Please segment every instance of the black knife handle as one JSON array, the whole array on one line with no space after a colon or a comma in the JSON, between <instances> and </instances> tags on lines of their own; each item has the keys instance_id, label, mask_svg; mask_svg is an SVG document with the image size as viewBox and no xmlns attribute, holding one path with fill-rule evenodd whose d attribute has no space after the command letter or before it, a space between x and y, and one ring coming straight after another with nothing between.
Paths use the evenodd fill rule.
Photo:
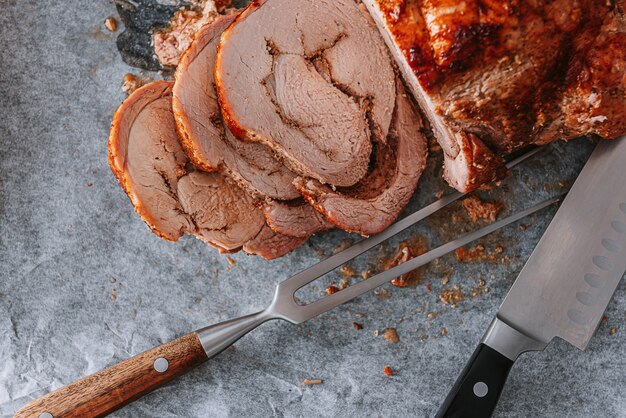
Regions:
<instances>
[{"instance_id":1,"label":"black knife handle","mask_svg":"<svg viewBox=\"0 0 626 418\"><path fill-rule=\"evenodd\" d=\"M475 418L490 417L494 411L510 370L514 362L482 342L477 348L451 390L437 414L436 418L453 418L470 417Z\"/></svg>"}]
</instances>

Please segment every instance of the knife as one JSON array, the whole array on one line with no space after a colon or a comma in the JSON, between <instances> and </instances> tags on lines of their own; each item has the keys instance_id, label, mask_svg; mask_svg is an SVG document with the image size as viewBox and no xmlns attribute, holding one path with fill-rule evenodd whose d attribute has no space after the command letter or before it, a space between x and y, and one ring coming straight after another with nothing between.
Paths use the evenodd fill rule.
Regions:
<instances>
[{"instance_id":1,"label":"knife","mask_svg":"<svg viewBox=\"0 0 626 418\"><path fill-rule=\"evenodd\" d=\"M543 350L556 336L583 350L587 347L626 268L626 137L611 141L602 141L597 146L504 300L490 326L438 412L436 417L489 417L493 413L511 367L522 352Z\"/></svg>"}]
</instances>

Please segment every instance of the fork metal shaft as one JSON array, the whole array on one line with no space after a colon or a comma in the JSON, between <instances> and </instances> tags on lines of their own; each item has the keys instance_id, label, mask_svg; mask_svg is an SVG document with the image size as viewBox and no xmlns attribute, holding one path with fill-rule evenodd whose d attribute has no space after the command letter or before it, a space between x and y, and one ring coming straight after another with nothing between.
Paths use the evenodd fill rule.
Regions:
<instances>
[{"instance_id":1,"label":"fork metal shaft","mask_svg":"<svg viewBox=\"0 0 626 418\"><path fill-rule=\"evenodd\" d=\"M197 331L201 343L208 357L213 357L235 342L244 335L268 320L281 319L294 323L300 323L319 315L367 292L401 275L409 272L486 235L560 201L562 196L544 201L527 209L505 218L438 247L399 265L333 294L306 305L298 305L294 298L294 291L279 284L276 289L275 297L269 307L262 311L207 327Z\"/></svg>"}]
</instances>

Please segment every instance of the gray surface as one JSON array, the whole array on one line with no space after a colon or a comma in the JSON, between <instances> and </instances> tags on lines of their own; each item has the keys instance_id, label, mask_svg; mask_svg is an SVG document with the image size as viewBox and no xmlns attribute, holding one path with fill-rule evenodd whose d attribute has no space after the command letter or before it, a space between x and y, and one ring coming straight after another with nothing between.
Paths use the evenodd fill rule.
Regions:
<instances>
[{"instance_id":1,"label":"gray surface","mask_svg":"<svg viewBox=\"0 0 626 418\"><path fill-rule=\"evenodd\" d=\"M109 170L106 159L106 139L112 113L121 100L120 78L131 70L121 62L112 37L101 24L115 10L111 2L45 2L0 0L0 309L0 415L9 415L33 398L203 325L262 308L271 299L273 283L319 259L315 248L332 249L347 235L337 232L323 234L284 259L268 262L238 254L232 257L238 262L229 272L226 258L191 237L173 245L153 236L137 216ZM123 417L293 416L431 416L451 386L554 211L549 211L524 222L530 226L523 233L514 225L484 241L488 249L502 243L510 262L457 264L450 255L427 269L418 288L398 289L388 286L392 297L387 299L371 294L299 327L277 322L266 324L215 360L116 414ZM543 353L524 356L514 368L496 414L501 417L554 416L626 416L626 287L623 280L594 339L585 353L557 340ZM559 180L572 181L592 147L584 140L557 145L513 174L493 196L506 196L507 210L514 210L560 192ZM422 235L433 245L461 231L466 225L449 222L458 205L410 231ZM438 300L442 277L446 274L468 294L480 277L485 278L492 292L460 302L454 309ZM435 191L442 189L439 169L432 163L410 208L432 200ZM402 342L393 345L374 335L374 329L396 326ZM304 378L324 379L323 385L302 386ZM389 364L397 373L389 379L381 370ZM375 262L379 251L363 257L362 263ZM360 332L352 328L352 320L365 325ZM439 312L433 321L426 320L429 311ZM608 333L611 326L619 327L615 335ZM441 327L447 327L447 336L440 337ZM117 300L110 300L114 288Z\"/></svg>"}]
</instances>

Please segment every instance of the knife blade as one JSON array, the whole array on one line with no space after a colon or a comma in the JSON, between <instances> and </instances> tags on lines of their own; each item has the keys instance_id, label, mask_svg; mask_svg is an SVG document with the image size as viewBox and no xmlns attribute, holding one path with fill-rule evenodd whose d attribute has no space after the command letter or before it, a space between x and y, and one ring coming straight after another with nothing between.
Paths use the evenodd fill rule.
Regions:
<instances>
[{"instance_id":1,"label":"knife blade","mask_svg":"<svg viewBox=\"0 0 626 418\"><path fill-rule=\"evenodd\" d=\"M487 332L437 414L438 417L491 416L512 365L521 353L534 350L543 350L554 337L562 338L580 349L585 349L598 326L604 312L626 269L626 171L623 166L626 161L626 137L611 141L603 141L598 144L504 300Z\"/></svg>"}]
</instances>

